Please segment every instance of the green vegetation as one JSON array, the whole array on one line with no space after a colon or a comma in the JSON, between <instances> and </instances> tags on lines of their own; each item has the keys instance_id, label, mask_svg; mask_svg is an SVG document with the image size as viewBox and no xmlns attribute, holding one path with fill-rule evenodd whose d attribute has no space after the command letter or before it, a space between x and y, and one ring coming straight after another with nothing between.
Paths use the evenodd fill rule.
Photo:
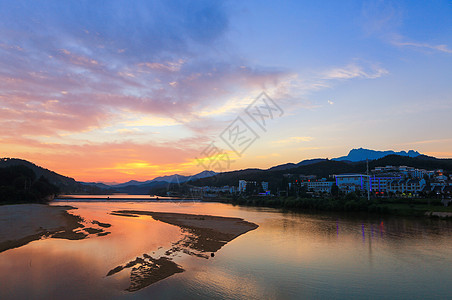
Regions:
<instances>
[{"instance_id":1,"label":"green vegetation","mask_svg":"<svg viewBox=\"0 0 452 300\"><path fill-rule=\"evenodd\" d=\"M0 204L23 203L45 203L52 199L59 191L58 187L50 183L45 177L41 176L37 179L35 174L31 168L21 165L17 165L1 168L0 169Z\"/></svg>"},{"instance_id":2,"label":"green vegetation","mask_svg":"<svg viewBox=\"0 0 452 300\"><path fill-rule=\"evenodd\" d=\"M249 181L254 181L258 182L265 181L269 182L269 189L275 191L279 188L285 187L283 174L301 175L299 174L310 175L315 175L319 178L327 178L332 174L355 173L362 173L366 172L366 162L348 162L328 160L318 162L314 162L306 165L296 165L292 168L281 170L277 168L272 168L267 170L253 169L248 169L221 173L214 176L200 179L189 182L195 186L222 186L227 185L232 186L236 186L241 179ZM429 170L442 169L447 173L452 173L452 159L439 159L422 155L414 158L395 155L389 155L376 160L369 161L369 169L388 165L399 166L406 166Z\"/></svg>"},{"instance_id":3,"label":"green vegetation","mask_svg":"<svg viewBox=\"0 0 452 300\"><path fill-rule=\"evenodd\" d=\"M365 212L383 214L388 214L410 216L419 216L424 215L426 211L448 212L452 212L452 207L444 207L439 199L417 199L397 198L371 199L370 201L354 193L350 193L341 197L331 197L309 198L289 196L290 197L262 197L258 196L248 197L234 197L224 201L235 205L258 206L281 208L298 211L306 210L311 211L332 211L355 212Z\"/></svg>"}]
</instances>

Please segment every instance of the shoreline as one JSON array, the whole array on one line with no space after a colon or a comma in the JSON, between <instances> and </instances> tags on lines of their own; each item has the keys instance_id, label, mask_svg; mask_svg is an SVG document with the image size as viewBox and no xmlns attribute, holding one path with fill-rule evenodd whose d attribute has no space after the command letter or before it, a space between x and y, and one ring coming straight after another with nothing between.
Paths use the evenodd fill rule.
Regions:
<instances>
[{"instance_id":1,"label":"shoreline","mask_svg":"<svg viewBox=\"0 0 452 300\"><path fill-rule=\"evenodd\" d=\"M171 248L167 249L162 255L156 255L152 253L154 256L145 253L141 256L124 264L111 269L106 275L108 277L116 274L127 268L131 268L130 275L130 285L125 291L134 292L173 275L185 271L182 267L173 261L173 258L184 254L206 259L213 258L218 250L226 244L241 235L258 228L258 225L244 220L240 218L190 214L146 211L128 210L120 210L118 211L111 211L111 215L126 217L150 216L155 220L179 227L184 234L183 238L173 243Z\"/></svg>"},{"instance_id":2,"label":"shoreline","mask_svg":"<svg viewBox=\"0 0 452 300\"><path fill-rule=\"evenodd\" d=\"M354 214L365 214L381 216L419 217L428 218L442 218L447 219L452 217L452 206L446 207L439 205L428 205L419 201L425 202L428 200L420 199L373 199L369 201L362 198L350 200L343 199L323 198L268 197L270 198L260 197L249 197L247 198L223 198L216 201L212 200L203 202L214 202L249 207L263 207L279 209L294 212L313 213L311 212L319 213L326 212Z\"/></svg>"},{"instance_id":3,"label":"shoreline","mask_svg":"<svg viewBox=\"0 0 452 300\"><path fill-rule=\"evenodd\" d=\"M23 246L33 241L39 240L43 238L56 238L72 240L76 240L83 239L93 234L100 236L108 234L104 229L109 227L109 224L103 224L97 225L94 220L92 224L100 228L86 227L84 221L81 217L67 212L77 208L70 206L52 206L45 204L13 204L11 205L4 205L0 206L0 253L5 251Z\"/></svg>"}]
</instances>

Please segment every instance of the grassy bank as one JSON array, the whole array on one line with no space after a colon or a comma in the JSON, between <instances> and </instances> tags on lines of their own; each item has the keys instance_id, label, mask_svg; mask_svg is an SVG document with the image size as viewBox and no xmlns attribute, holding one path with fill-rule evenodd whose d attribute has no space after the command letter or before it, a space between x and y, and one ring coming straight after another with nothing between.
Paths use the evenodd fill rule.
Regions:
<instances>
[{"instance_id":1,"label":"grassy bank","mask_svg":"<svg viewBox=\"0 0 452 300\"><path fill-rule=\"evenodd\" d=\"M408 216L422 216L427 212L452 212L452 207L445 207L439 199L405 199L401 198L385 199L371 199L370 201L364 198L351 199L343 198L307 198L285 197L253 197L246 197L224 198L220 201L237 205L258 206L280 208L297 211L330 211L353 212L364 212L380 214L386 214Z\"/></svg>"}]
</instances>

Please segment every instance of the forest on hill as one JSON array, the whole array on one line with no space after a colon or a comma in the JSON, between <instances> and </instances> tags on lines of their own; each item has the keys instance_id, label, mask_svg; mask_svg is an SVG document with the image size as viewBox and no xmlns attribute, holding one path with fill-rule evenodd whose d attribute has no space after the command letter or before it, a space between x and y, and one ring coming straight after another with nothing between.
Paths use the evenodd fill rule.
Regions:
<instances>
[{"instance_id":1,"label":"forest on hill","mask_svg":"<svg viewBox=\"0 0 452 300\"><path fill-rule=\"evenodd\" d=\"M34 171L29 167L22 165L15 165L2 168L0 168L0 204L21 203L45 203L51 201L59 192L59 188L55 185L51 183L43 176L37 177Z\"/></svg>"}]
</instances>

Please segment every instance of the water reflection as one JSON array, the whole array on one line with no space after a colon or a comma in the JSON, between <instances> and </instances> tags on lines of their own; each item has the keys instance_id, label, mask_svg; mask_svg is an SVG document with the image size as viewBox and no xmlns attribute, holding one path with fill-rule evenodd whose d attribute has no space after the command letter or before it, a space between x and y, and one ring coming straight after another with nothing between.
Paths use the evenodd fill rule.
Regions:
<instances>
[{"instance_id":1,"label":"water reflection","mask_svg":"<svg viewBox=\"0 0 452 300\"><path fill-rule=\"evenodd\" d=\"M112 234L78 241L56 240L48 239L33 242L25 246L0 253L0 299L57 298L73 299L88 298L111 299L129 297L138 298L207 299L218 298L241 299L255 299L270 298L279 299L324 298L348 299L353 298L450 298L452 254L452 226L450 221L385 217L351 216L332 214L307 214L287 213L272 209L239 207L216 203L101 203L65 203L79 208L76 212L88 221L95 220L113 225L107 230ZM214 215L242 218L260 225L257 229L235 239L217 252L214 258L203 260L185 256L179 262L187 272L180 273L133 293L123 292L129 285L129 274L121 272L113 276L105 277L107 272L117 266L135 259L137 254L157 252L172 247L172 243L184 237L178 227L156 221L147 215L132 218L110 215L111 211L126 209Z\"/></svg>"}]
</instances>

